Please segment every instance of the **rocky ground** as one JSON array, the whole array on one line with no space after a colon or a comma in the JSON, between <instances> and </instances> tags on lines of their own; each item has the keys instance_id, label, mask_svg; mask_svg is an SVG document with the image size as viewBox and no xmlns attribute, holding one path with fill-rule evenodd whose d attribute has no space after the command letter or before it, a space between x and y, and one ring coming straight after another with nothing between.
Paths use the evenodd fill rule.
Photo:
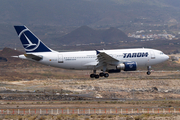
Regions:
<instances>
[{"instance_id":1,"label":"rocky ground","mask_svg":"<svg viewBox=\"0 0 180 120\"><path fill-rule=\"evenodd\" d=\"M119 79L118 76L117 76L113 78L103 79L105 78L95 79L86 78L74 79L40 79L27 80L15 81L1 81L0 88L1 92L3 91L7 91L7 90L16 92L17 91L21 91L35 93L41 93L44 95L75 95L83 97L95 98L112 99L138 99L145 100L156 99L154 100L161 99L180 99L180 80L178 79L179 75L179 72L162 71L160 72L153 72L151 76L146 76L144 72L142 72L120 73L121 77Z\"/></svg>"},{"instance_id":2,"label":"rocky ground","mask_svg":"<svg viewBox=\"0 0 180 120\"><path fill-rule=\"evenodd\" d=\"M170 116L172 115L153 115L153 116L146 114L142 114L144 115L141 115L137 116L139 115L134 116L122 115L117 116L115 115L95 115L87 116L89 115L84 116L80 115L81 116L75 115L44 115L46 116L40 115L35 115L31 116L29 115L21 116L23 115L18 115L0 116L0 120L2 118L4 120L20 120L18 119L25 120L62 120L60 119L67 120L179 120L180 118L180 116L178 115Z\"/></svg>"}]
</instances>

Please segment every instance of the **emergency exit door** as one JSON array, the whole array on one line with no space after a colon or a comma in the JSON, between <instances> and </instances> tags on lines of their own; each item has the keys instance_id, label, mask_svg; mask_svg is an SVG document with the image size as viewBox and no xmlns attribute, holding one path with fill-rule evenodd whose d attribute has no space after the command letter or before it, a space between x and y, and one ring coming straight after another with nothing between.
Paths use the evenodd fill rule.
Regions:
<instances>
[{"instance_id":1,"label":"emergency exit door","mask_svg":"<svg viewBox=\"0 0 180 120\"><path fill-rule=\"evenodd\" d=\"M151 59L155 59L155 55L154 51L150 51L151 55Z\"/></svg>"},{"instance_id":2,"label":"emergency exit door","mask_svg":"<svg viewBox=\"0 0 180 120\"><path fill-rule=\"evenodd\" d=\"M63 63L63 55L59 54L58 57L58 63Z\"/></svg>"}]
</instances>

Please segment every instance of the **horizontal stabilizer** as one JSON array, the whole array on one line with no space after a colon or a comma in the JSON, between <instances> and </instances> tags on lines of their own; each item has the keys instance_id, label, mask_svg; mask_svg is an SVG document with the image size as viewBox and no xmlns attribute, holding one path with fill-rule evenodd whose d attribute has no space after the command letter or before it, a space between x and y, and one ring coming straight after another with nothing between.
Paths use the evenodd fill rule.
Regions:
<instances>
[{"instance_id":1,"label":"horizontal stabilizer","mask_svg":"<svg viewBox=\"0 0 180 120\"><path fill-rule=\"evenodd\" d=\"M44 56L39 56L32 54L24 54L25 57L28 58L38 61L40 61L43 57Z\"/></svg>"},{"instance_id":2,"label":"horizontal stabilizer","mask_svg":"<svg viewBox=\"0 0 180 120\"><path fill-rule=\"evenodd\" d=\"M14 58L19 58L19 56L10 56Z\"/></svg>"}]
</instances>

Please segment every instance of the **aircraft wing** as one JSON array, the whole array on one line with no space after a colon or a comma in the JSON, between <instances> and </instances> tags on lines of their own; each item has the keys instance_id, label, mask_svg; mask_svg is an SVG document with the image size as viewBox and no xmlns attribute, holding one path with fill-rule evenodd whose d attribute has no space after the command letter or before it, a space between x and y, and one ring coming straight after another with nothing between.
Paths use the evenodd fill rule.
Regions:
<instances>
[{"instance_id":1,"label":"aircraft wing","mask_svg":"<svg viewBox=\"0 0 180 120\"><path fill-rule=\"evenodd\" d=\"M96 50L97 54L97 59L99 63L98 63L96 67L99 67L109 65L114 65L120 62L119 61L119 60L116 59L104 52L100 52Z\"/></svg>"},{"instance_id":2,"label":"aircraft wing","mask_svg":"<svg viewBox=\"0 0 180 120\"><path fill-rule=\"evenodd\" d=\"M97 62L92 62L85 64L85 66L95 66L99 63Z\"/></svg>"},{"instance_id":3,"label":"aircraft wing","mask_svg":"<svg viewBox=\"0 0 180 120\"><path fill-rule=\"evenodd\" d=\"M28 58L38 61L40 61L43 57L42 56L38 56L33 54L24 54L25 57Z\"/></svg>"}]
</instances>

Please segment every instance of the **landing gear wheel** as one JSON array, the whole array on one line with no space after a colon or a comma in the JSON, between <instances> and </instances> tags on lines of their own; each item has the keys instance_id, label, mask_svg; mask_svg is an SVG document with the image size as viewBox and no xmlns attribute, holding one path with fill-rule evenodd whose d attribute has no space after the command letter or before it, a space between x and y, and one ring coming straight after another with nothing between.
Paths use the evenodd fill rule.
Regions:
<instances>
[{"instance_id":1,"label":"landing gear wheel","mask_svg":"<svg viewBox=\"0 0 180 120\"><path fill-rule=\"evenodd\" d=\"M147 74L148 75L150 75L152 73L150 72L151 66L147 66L147 71L148 69Z\"/></svg>"},{"instance_id":2,"label":"landing gear wheel","mask_svg":"<svg viewBox=\"0 0 180 120\"><path fill-rule=\"evenodd\" d=\"M99 76L102 77L104 76L104 73L100 73Z\"/></svg>"},{"instance_id":3,"label":"landing gear wheel","mask_svg":"<svg viewBox=\"0 0 180 120\"><path fill-rule=\"evenodd\" d=\"M97 80L99 77L99 75L96 74L95 77Z\"/></svg>"},{"instance_id":4,"label":"landing gear wheel","mask_svg":"<svg viewBox=\"0 0 180 120\"><path fill-rule=\"evenodd\" d=\"M110 74L106 73L104 75L105 78L109 77L109 75Z\"/></svg>"},{"instance_id":5,"label":"landing gear wheel","mask_svg":"<svg viewBox=\"0 0 180 120\"><path fill-rule=\"evenodd\" d=\"M152 73L149 71L148 70L147 75L150 75Z\"/></svg>"},{"instance_id":6,"label":"landing gear wheel","mask_svg":"<svg viewBox=\"0 0 180 120\"><path fill-rule=\"evenodd\" d=\"M90 78L94 78L95 76L95 74L90 74Z\"/></svg>"}]
</instances>

